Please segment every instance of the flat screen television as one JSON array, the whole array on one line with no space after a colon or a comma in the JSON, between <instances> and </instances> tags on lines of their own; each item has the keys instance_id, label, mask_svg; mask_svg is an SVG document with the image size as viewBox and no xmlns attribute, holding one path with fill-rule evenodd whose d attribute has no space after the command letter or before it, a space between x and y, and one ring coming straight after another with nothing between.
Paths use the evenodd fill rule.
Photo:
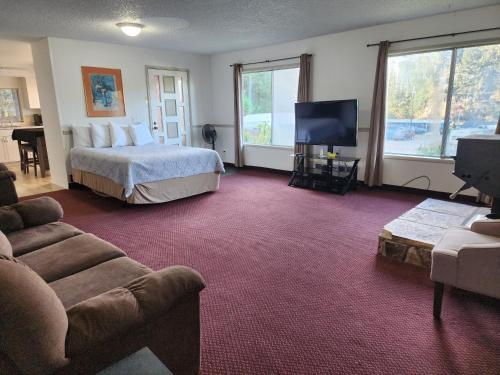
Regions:
<instances>
[{"instance_id":1,"label":"flat screen television","mask_svg":"<svg viewBox=\"0 0 500 375\"><path fill-rule=\"evenodd\" d=\"M295 104L295 126L296 130L295 139L296 143L315 145L350 146L357 146L357 122L358 112L357 99L344 100L315 102L299 103Z\"/></svg>"}]
</instances>

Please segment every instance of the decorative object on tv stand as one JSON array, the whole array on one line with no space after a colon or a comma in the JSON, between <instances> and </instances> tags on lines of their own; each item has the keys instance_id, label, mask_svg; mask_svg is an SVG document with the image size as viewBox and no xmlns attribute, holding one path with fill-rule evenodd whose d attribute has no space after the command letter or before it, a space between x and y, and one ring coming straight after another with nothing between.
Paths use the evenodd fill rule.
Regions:
<instances>
[{"instance_id":1,"label":"decorative object on tv stand","mask_svg":"<svg viewBox=\"0 0 500 375\"><path fill-rule=\"evenodd\" d=\"M115 69L81 66L87 113L88 117L116 117L125 116L125 108L121 69Z\"/></svg>"},{"instance_id":2,"label":"decorative object on tv stand","mask_svg":"<svg viewBox=\"0 0 500 375\"><path fill-rule=\"evenodd\" d=\"M212 149L215 150L215 142L217 138L217 134L216 130L214 126L209 124L205 124L202 128L202 136L205 141L206 142L212 145Z\"/></svg>"}]
</instances>

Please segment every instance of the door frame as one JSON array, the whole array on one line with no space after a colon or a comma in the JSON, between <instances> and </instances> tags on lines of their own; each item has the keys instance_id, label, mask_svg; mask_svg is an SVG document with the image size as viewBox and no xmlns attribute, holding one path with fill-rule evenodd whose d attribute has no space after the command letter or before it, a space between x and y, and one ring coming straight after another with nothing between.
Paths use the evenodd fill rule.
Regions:
<instances>
[{"instance_id":1,"label":"door frame","mask_svg":"<svg viewBox=\"0 0 500 375\"><path fill-rule=\"evenodd\" d=\"M148 117L149 121L149 127L152 132L152 123L150 101L151 103L150 92L149 75L148 73L150 69L161 70L177 71L186 73L187 79L188 93L187 97L189 105L188 112L187 116L189 117L189 145L186 146L192 146L192 132L193 126L191 110L192 103L191 98L190 74L189 69L185 68L165 67L150 65L145 65L145 74L147 94Z\"/></svg>"}]
</instances>

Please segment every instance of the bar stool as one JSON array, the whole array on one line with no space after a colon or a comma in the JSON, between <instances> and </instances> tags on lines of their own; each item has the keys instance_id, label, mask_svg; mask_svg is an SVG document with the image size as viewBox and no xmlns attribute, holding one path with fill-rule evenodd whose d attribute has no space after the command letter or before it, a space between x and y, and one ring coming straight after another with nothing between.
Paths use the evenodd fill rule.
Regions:
<instances>
[{"instance_id":1,"label":"bar stool","mask_svg":"<svg viewBox=\"0 0 500 375\"><path fill-rule=\"evenodd\" d=\"M32 146L31 144L18 141L18 145L20 154L20 163L21 169L24 174L29 173L29 167L33 165L35 177L37 177L37 164L39 167L39 159L36 147Z\"/></svg>"}]
</instances>

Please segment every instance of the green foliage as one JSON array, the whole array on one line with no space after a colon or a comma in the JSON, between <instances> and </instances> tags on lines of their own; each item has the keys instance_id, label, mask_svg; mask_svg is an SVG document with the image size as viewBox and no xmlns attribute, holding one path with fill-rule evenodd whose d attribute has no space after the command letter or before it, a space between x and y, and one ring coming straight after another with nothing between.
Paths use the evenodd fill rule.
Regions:
<instances>
[{"instance_id":1,"label":"green foliage","mask_svg":"<svg viewBox=\"0 0 500 375\"><path fill-rule=\"evenodd\" d=\"M272 112L272 71L266 71L264 72L252 72L243 74L242 101L244 115L252 114L267 113Z\"/></svg>"},{"instance_id":2,"label":"green foliage","mask_svg":"<svg viewBox=\"0 0 500 375\"><path fill-rule=\"evenodd\" d=\"M444 118L451 61L451 50L391 57L389 61L389 67L387 105L387 117L393 119L431 119L440 120ZM498 118L500 109L500 44L463 48L457 49L457 54L453 90L451 113L451 122L458 126L470 120L496 122Z\"/></svg>"},{"instance_id":3,"label":"green foliage","mask_svg":"<svg viewBox=\"0 0 500 375\"><path fill-rule=\"evenodd\" d=\"M247 129L245 129L243 133L243 137L244 143L253 144L270 145L271 143L272 132L270 123L266 121L259 124L257 127L258 131L252 132Z\"/></svg>"},{"instance_id":4,"label":"green foliage","mask_svg":"<svg viewBox=\"0 0 500 375\"><path fill-rule=\"evenodd\" d=\"M486 46L474 47L459 49L457 53L457 62L454 82L452 112L452 120L458 125L466 121L478 120L492 122L497 122L500 111L500 44Z\"/></svg>"},{"instance_id":5,"label":"green foliage","mask_svg":"<svg viewBox=\"0 0 500 375\"><path fill-rule=\"evenodd\" d=\"M388 86L388 118L397 119L419 119L440 118L444 117L447 81L448 81L451 53L450 50L394 57L390 59Z\"/></svg>"},{"instance_id":6,"label":"green foliage","mask_svg":"<svg viewBox=\"0 0 500 375\"><path fill-rule=\"evenodd\" d=\"M422 156L439 157L441 154L441 145L420 145L417 150L417 154Z\"/></svg>"}]
</instances>

